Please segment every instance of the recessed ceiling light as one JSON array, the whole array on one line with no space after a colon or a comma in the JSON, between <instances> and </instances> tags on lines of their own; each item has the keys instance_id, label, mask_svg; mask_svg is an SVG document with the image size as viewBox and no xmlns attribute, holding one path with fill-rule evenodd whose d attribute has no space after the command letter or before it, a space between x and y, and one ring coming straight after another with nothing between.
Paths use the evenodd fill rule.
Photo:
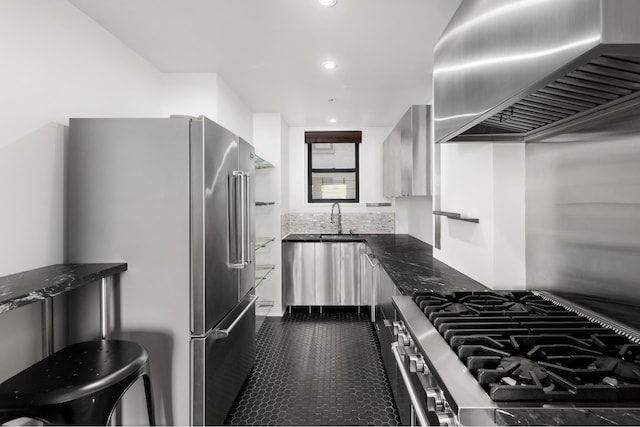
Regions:
<instances>
[{"instance_id":1,"label":"recessed ceiling light","mask_svg":"<svg viewBox=\"0 0 640 427\"><path fill-rule=\"evenodd\" d=\"M330 118L332 119L329 119L329 122L333 124L337 122L338 121L334 118Z\"/></svg>"},{"instance_id":2,"label":"recessed ceiling light","mask_svg":"<svg viewBox=\"0 0 640 427\"><path fill-rule=\"evenodd\" d=\"M330 7L335 5L337 1L338 0L318 0L321 5L326 7Z\"/></svg>"},{"instance_id":3,"label":"recessed ceiling light","mask_svg":"<svg viewBox=\"0 0 640 427\"><path fill-rule=\"evenodd\" d=\"M323 68L330 70L331 69L335 69L337 65L334 61L326 61L322 63Z\"/></svg>"}]
</instances>

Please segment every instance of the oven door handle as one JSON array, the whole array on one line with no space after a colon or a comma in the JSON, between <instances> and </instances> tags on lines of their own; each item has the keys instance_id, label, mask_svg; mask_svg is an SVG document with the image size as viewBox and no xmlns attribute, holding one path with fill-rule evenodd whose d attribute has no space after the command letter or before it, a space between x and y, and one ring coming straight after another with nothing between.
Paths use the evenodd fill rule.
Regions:
<instances>
[{"instance_id":1,"label":"oven door handle","mask_svg":"<svg viewBox=\"0 0 640 427\"><path fill-rule=\"evenodd\" d=\"M394 356L397 365L410 398L416 416L421 426L428 426L430 425L423 407L420 402L417 394L404 364L398 349L399 346L397 342L391 344L391 350Z\"/></svg>"}]
</instances>

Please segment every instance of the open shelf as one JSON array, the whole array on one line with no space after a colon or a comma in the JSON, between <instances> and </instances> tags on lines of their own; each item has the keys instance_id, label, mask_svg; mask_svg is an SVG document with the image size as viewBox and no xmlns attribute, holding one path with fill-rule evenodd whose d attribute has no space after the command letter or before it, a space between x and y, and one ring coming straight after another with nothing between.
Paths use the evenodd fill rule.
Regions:
<instances>
[{"instance_id":1,"label":"open shelf","mask_svg":"<svg viewBox=\"0 0 640 427\"><path fill-rule=\"evenodd\" d=\"M256 265L255 270L255 288L257 288L267 277L275 268L275 265L271 264L265 264L263 265Z\"/></svg>"},{"instance_id":2,"label":"open shelf","mask_svg":"<svg viewBox=\"0 0 640 427\"><path fill-rule=\"evenodd\" d=\"M274 301L258 299L256 303L256 334L257 334L270 311L275 305Z\"/></svg>"},{"instance_id":3,"label":"open shelf","mask_svg":"<svg viewBox=\"0 0 640 427\"><path fill-rule=\"evenodd\" d=\"M273 237L256 237L255 245L255 249L258 250L267 246L269 243L274 241L276 239Z\"/></svg>"},{"instance_id":4,"label":"open shelf","mask_svg":"<svg viewBox=\"0 0 640 427\"><path fill-rule=\"evenodd\" d=\"M269 162L260 157L261 156L256 155L255 162L255 168L258 169L265 169L274 168L275 166Z\"/></svg>"},{"instance_id":5,"label":"open shelf","mask_svg":"<svg viewBox=\"0 0 640 427\"><path fill-rule=\"evenodd\" d=\"M442 211L433 211L434 216L435 215L444 216L451 219L462 221L475 223L479 223L479 219L477 218L464 217L459 213L448 212Z\"/></svg>"},{"instance_id":6,"label":"open shelf","mask_svg":"<svg viewBox=\"0 0 640 427\"><path fill-rule=\"evenodd\" d=\"M254 254L256 260L254 289L258 299L255 306L256 322L256 333L258 332L269 313L275 306L280 307L280 303L275 304L281 297L275 282L261 286L273 271L280 268L280 259L279 254L281 248L274 246L279 240L281 222L280 218L279 199L280 195L279 184L279 173L275 165L256 154L255 159L255 193L260 200L255 200L256 227L255 250ZM276 279L275 272L272 280Z\"/></svg>"}]
</instances>

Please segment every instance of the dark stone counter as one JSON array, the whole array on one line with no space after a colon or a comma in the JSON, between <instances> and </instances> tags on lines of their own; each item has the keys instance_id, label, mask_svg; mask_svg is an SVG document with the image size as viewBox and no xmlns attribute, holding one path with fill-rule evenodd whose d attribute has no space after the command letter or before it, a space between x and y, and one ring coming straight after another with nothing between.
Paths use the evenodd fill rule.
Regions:
<instances>
[{"instance_id":1,"label":"dark stone counter","mask_svg":"<svg viewBox=\"0 0 640 427\"><path fill-rule=\"evenodd\" d=\"M97 264L58 264L27 271L7 276L0 277L0 314L25 305L64 293L76 288L106 277L114 275L127 270L127 263L101 263Z\"/></svg>"},{"instance_id":2,"label":"dark stone counter","mask_svg":"<svg viewBox=\"0 0 640 427\"><path fill-rule=\"evenodd\" d=\"M511 408L496 410L496 424L508 426L585 426L600 425L604 426L621 425L629 425L636 426L640 425L640 409L636 408L625 409L601 408L550 408L540 409L528 409L524 408L510 409Z\"/></svg>"},{"instance_id":3,"label":"dark stone counter","mask_svg":"<svg viewBox=\"0 0 640 427\"><path fill-rule=\"evenodd\" d=\"M410 296L417 291L435 291L444 293L462 290L489 290L485 286L443 263L433 258L433 250L432 246L406 234L362 234L352 238L366 241L381 265L403 294ZM292 234L283 239L284 242L323 242L333 241L316 234Z\"/></svg>"}]
</instances>

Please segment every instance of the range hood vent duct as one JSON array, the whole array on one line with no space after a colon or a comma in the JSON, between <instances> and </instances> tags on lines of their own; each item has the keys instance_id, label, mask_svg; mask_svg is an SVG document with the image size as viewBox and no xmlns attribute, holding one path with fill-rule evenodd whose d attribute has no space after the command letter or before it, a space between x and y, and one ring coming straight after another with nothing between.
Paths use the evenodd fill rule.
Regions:
<instances>
[{"instance_id":1,"label":"range hood vent duct","mask_svg":"<svg viewBox=\"0 0 640 427\"><path fill-rule=\"evenodd\" d=\"M567 124L640 96L640 25L625 26L627 14L640 17L640 2L623 0L554 0L546 2L541 0L464 0L436 47L434 74L435 138L437 142L452 140L477 140L524 139L544 130L552 130L560 124ZM485 40L503 40L492 45L483 44ZM500 18L499 26L491 18ZM527 16L533 12L538 16ZM615 30L608 29L615 24Z\"/></svg>"},{"instance_id":2,"label":"range hood vent duct","mask_svg":"<svg viewBox=\"0 0 640 427\"><path fill-rule=\"evenodd\" d=\"M572 72L558 79L487 119L482 124L475 127L468 133L497 133L501 132L516 133L527 133L556 122L634 94L640 90L640 58L601 56ZM489 129L483 129L479 126L485 126Z\"/></svg>"}]
</instances>

